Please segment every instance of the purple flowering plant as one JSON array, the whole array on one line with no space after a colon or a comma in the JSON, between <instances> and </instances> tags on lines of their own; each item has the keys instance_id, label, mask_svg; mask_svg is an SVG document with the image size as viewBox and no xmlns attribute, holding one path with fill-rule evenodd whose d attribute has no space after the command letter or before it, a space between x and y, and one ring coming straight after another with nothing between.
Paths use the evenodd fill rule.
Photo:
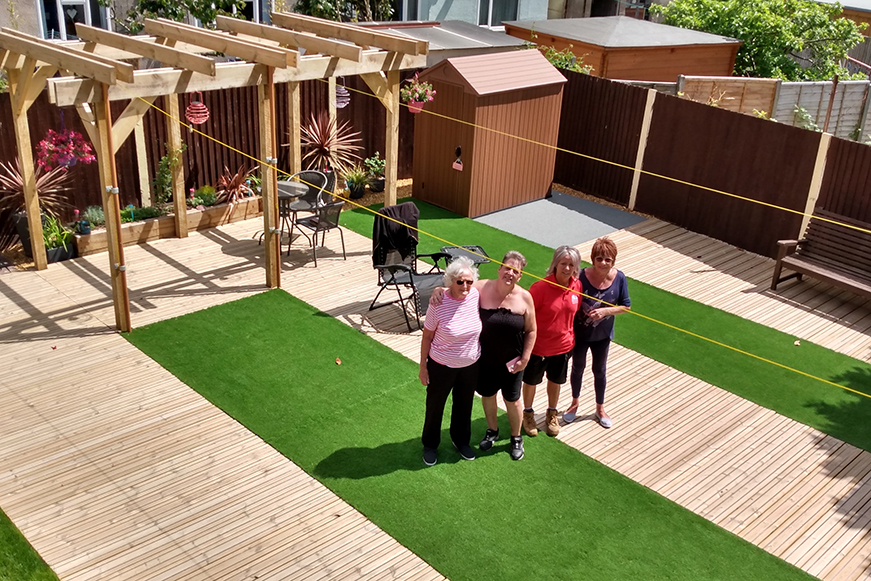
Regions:
<instances>
[{"instance_id":1,"label":"purple flowering plant","mask_svg":"<svg viewBox=\"0 0 871 581\"><path fill-rule=\"evenodd\" d=\"M436 93L431 84L423 81L419 81L418 73L415 73L414 77L410 78L405 81L406 84L400 87L400 98L403 103L408 103L413 101L425 103L433 101Z\"/></svg>"},{"instance_id":2,"label":"purple flowering plant","mask_svg":"<svg viewBox=\"0 0 871 581\"><path fill-rule=\"evenodd\" d=\"M45 139L39 142L36 148L37 158L37 164L47 171L59 167L70 167L79 162L88 164L96 160L91 146L80 133L69 130L63 130L59 132L49 129Z\"/></svg>"}]
</instances>

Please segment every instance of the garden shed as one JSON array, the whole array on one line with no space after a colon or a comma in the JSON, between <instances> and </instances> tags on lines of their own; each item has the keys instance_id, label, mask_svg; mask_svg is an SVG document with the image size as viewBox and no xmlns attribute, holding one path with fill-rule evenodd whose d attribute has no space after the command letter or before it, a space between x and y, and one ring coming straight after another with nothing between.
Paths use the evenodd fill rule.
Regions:
<instances>
[{"instance_id":1,"label":"garden shed","mask_svg":"<svg viewBox=\"0 0 871 581\"><path fill-rule=\"evenodd\" d=\"M586 64L593 67L591 74L610 79L675 82L678 75L697 76L732 76L736 55L742 41L727 37L641 20L625 16L505 22L506 34L544 46L551 46L560 51L567 48Z\"/></svg>"},{"instance_id":2,"label":"garden shed","mask_svg":"<svg viewBox=\"0 0 871 581\"><path fill-rule=\"evenodd\" d=\"M549 193L553 178L564 78L537 50L521 50L500 53L450 58L421 73L420 78L432 84L437 94L415 121L413 196L465 216L474 217L544 197Z\"/></svg>"}]
</instances>

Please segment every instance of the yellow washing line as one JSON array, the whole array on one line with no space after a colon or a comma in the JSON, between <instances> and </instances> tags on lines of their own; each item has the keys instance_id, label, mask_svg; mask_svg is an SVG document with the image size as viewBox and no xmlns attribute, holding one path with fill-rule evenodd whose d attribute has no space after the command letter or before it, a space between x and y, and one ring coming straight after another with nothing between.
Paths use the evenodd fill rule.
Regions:
<instances>
[{"instance_id":1,"label":"yellow washing line","mask_svg":"<svg viewBox=\"0 0 871 581\"><path fill-rule=\"evenodd\" d=\"M650 317L632 310L626 312L693 337L747 356L752 358L818 381L843 390L871 399L871 395L859 391L757 355L721 342ZM153 108L182 126L220 145L279 173L288 176L292 175L271 164L263 162L255 157L215 138L199 130L179 119L171 115L153 103L141 98L125 87L127 91ZM357 207L376 215L407 227L417 232L439 241L449 246L459 246L459 245L438 236L384 215L370 208L339 195L334 195L338 198ZM548 283L590 299L598 300L581 292L570 289L555 282L525 271L520 272L534 279ZM487 258L491 261L501 266L506 266L501 261L469 251L482 258ZM600 301L612 307L620 307L606 302ZM303 181L308 185L314 185Z\"/></svg>"},{"instance_id":2,"label":"yellow washing line","mask_svg":"<svg viewBox=\"0 0 871 581\"><path fill-rule=\"evenodd\" d=\"M422 112L437 117L494 133L498 135L507 137L591 160L631 171L637 171L641 174L647 175L683 185L700 189L744 201L802 216L812 217L813 214L788 208L706 186L696 184L683 180L641 169L637 170L631 166L570 150L491 128L424 109ZM871 230L820 216L814 216L816 219L834 224L865 233L871 234ZM346 87L349 91L353 91L362 95L377 98L374 94L357 89ZM320 79L323 83L326 80Z\"/></svg>"}]
</instances>

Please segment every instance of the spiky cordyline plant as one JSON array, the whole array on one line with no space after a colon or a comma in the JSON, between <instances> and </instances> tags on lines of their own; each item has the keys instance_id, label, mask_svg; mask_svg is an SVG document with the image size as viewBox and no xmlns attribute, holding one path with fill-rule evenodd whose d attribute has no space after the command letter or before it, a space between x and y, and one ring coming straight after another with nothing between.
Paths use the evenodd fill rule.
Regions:
<instances>
[{"instance_id":1,"label":"spiky cordyline plant","mask_svg":"<svg viewBox=\"0 0 871 581\"><path fill-rule=\"evenodd\" d=\"M19 240L12 218L12 215L25 209L24 184L21 174L19 161L17 157L14 163L0 162L0 251L5 251ZM63 194L70 189L68 185L70 178L66 168L55 168L47 172L38 166L35 170L36 187L41 209L50 215L57 216L62 209L71 207Z\"/></svg>"},{"instance_id":2,"label":"spiky cordyline plant","mask_svg":"<svg viewBox=\"0 0 871 581\"><path fill-rule=\"evenodd\" d=\"M216 189L217 198L216 203L222 203L235 204L244 198L253 194L246 181L249 176L259 168L259 165L249 170L245 170L246 164L243 163L234 175L225 165L223 174L219 177Z\"/></svg>"},{"instance_id":3,"label":"spiky cordyline plant","mask_svg":"<svg viewBox=\"0 0 871 581\"><path fill-rule=\"evenodd\" d=\"M303 151L307 150L302 159L307 163L307 168L320 171L329 170L343 172L360 160L364 149L361 145L360 132L355 132L348 121L337 124L335 120L330 122L328 114L322 111L317 117L312 113L308 125L301 128L301 144Z\"/></svg>"}]
</instances>

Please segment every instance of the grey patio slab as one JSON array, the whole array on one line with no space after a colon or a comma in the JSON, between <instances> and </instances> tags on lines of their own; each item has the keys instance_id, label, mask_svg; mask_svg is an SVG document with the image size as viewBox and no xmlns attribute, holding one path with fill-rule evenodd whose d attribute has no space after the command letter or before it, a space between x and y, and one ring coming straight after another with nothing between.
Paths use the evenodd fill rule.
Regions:
<instances>
[{"instance_id":1,"label":"grey patio slab","mask_svg":"<svg viewBox=\"0 0 871 581\"><path fill-rule=\"evenodd\" d=\"M562 245L576 245L598 238L643 222L645 218L612 207L553 191L552 197L531 202L474 218L479 222L552 248Z\"/></svg>"}]
</instances>

